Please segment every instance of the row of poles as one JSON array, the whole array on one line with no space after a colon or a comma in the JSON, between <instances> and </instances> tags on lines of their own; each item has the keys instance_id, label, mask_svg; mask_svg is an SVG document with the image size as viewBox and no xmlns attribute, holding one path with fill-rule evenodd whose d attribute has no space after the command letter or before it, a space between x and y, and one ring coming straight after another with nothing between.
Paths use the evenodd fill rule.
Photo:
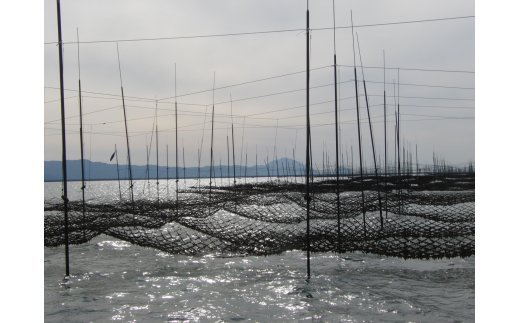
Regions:
<instances>
[{"instance_id":1,"label":"row of poles","mask_svg":"<svg viewBox=\"0 0 520 323\"><path fill-rule=\"evenodd\" d=\"M306 154L305 177L306 223L306 234L307 280L311 278L310 263L310 252L311 248L310 233L311 173L312 157L311 133L310 120L310 34L310 24L309 3L307 0L306 23ZM57 0L57 12L58 32L61 116L63 191L65 230L65 258L66 278L70 273L69 262L68 215L67 176L64 96L63 73L63 46L61 30L61 17L60 0ZM337 72L335 19L335 3L333 0L334 44L334 78L335 118L336 186L337 232L338 241L337 252L342 252L341 247L340 191L339 186L339 138L338 115ZM119 52L119 46L117 45L118 62L125 129L129 183L129 187L132 208L134 206L134 198L130 148L126 110ZM358 144L360 166L359 179L363 184L363 159L362 155L359 99L355 49L353 20L351 11L352 31L352 46L354 57L354 68L356 101ZM381 227L383 229L382 199L379 187L379 176L377 168L375 149L368 98L361 58L361 53L358 36L357 40L363 79L363 85L367 110L377 185ZM82 180L82 203L83 219L85 219L85 189L83 139L83 130L80 63L79 50L79 33L77 30L78 44L78 75L80 122L81 168ZM213 96L211 128L210 172L209 195L211 202L212 180L214 173L213 140L215 75L214 73L213 88ZM232 107L232 99L230 94L231 108L231 124L233 171L233 184L236 184L234 129ZM399 129L399 104L397 104L396 121L396 133L398 176L400 178ZM176 86L176 65L175 68L175 135L176 165L178 165L177 101ZM387 171L386 106L386 88L384 94L384 109L385 127L384 131L385 143L385 175ZM363 185L361 185L362 208L364 231L366 236L365 199ZM156 118L155 123L157 159L158 161L158 127ZM176 199L178 202L178 167L176 167ZM227 137L228 153L228 176L229 174L229 140ZM117 153L117 147L115 147L115 156L118 169L119 165ZM121 199L121 190L118 170L119 193Z\"/></svg>"},{"instance_id":2,"label":"row of poles","mask_svg":"<svg viewBox=\"0 0 520 323\"><path fill-rule=\"evenodd\" d=\"M310 171L312 158L309 103L310 63L310 31L309 3L307 0L306 23L306 112L307 116L306 135L306 192L305 196L306 202L307 214L306 218L307 230L306 234L307 238L306 244L307 252L307 280L311 278L310 263L310 209L311 193ZM334 51L333 58L334 75L335 121L336 185L337 234L337 252L341 254L341 224L340 211L339 166L339 135L337 81L336 33L335 30L335 1L333 0L333 27L334 25L333 46ZM351 10L351 19L352 45L354 65L355 88L357 123L359 163L360 165L359 179L361 183L361 191L363 223L364 234L366 239L366 221L365 198L363 183L363 161L360 118L360 111L355 44L353 15ZM356 32L360 63L363 79L363 87L368 120L376 183L378 197L378 201L381 230L384 226L382 200L376 156L374 138L370 113L366 84L364 74L359 38ZM387 173L387 155L386 102L386 73L384 79L385 88L384 93L384 143L385 177ZM399 121L399 103L398 105L396 119L396 134L398 161L398 185L400 181L399 130L400 128ZM387 182L385 179L385 213L387 213L386 194ZM385 55L383 50L383 60Z\"/></svg>"}]
</instances>

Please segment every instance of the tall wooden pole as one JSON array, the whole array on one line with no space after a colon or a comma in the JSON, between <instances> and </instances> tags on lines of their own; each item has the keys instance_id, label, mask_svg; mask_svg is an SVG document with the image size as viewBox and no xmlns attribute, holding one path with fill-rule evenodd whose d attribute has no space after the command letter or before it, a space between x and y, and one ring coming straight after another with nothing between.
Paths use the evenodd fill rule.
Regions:
<instances>
[{"instance_id":1,"label":"tall wooden pole","mask_svg":"<svg viewBox=\"0 0 520 323\"><path fill-rule=\"evenodd\" d=\"M376 159L375 147L373 131L369 106L368 97L365 79L361 53L360 48L359 41L359 37L357 37L358 48L360 59L360 64L362 72L363 79L363 83L365 98L366 105L368 118L371 141L373 156L374 168L378 197L378 202L380 215L380 219L381 229L383 228L383 224L382 205L380 188L379 181L378 171Z\"/></svg>"},{"instance_id":2,"label":"tall wooden pole","mask_svg":"<svg viewBox=\"0 0 520 323\"><path fill-rule=\"evenodd\" d=\"M79 31L77 27L77 46L78 68L78 83L79 105L79 109L80 131L80 147L81 169L81 173L82 183L81 187L82 197L82 215L83 225L84 227L86 222L85 215L85 191L86 185L85 185L84 162L84 154L83 131L83 120L82 107L81 84L81 75L80 62L79 39ZM85 228L83 228L83 237L85 240Z\"/></svg>"},{"instance_id":3,"label":"tall wooden pole","mask_svg":"<svg viewBox=\"0 0 520 323\"><path fill-rule=\"evenodd\" d=\"M296 167L295 152L295 148L294 147L292 151L293 155L293 170L294 174L295 184L297 184L297 180Z\"/></svg>"},{"instance_id":4,"label":"tall wooden pole","mask_svg":"<svg viewBox=\"0 0 520 323\"><path fill-rule=\"evenodd\" d=\"M416 146L416 155L415 153L416 157L416 177L419 173L419 165L418 158L417 143Z\"/></svg>"},{"instance_id":5,"label":"tall wooden pole","mask_svg":"<svg viewBox=\"0 0 520 323\"><path fill-rule=\"evenodd\" d=\"M310 272L310 185L309 181L310 171L310 123L309 100L310 67L310 49L309 18L309 4L307 0L306 23L306 192L305 196L306 202L306 245L307 267L307 280L310 280L311 275Z\"/></svg>"},{"instance_id":6,"label":"tall wooden pole","mask_svg":"<svg viewBox=\"0 0 520 323\"><path fill-rule=\"evenodd\" d=\"M167 200L169 200L169 156L168 145L166 145L166 180L167 196Z\"/></svg>"},{"instance_id":7,"label":"tall wooden pole","mask_svg":"<svg viewBox=\"0 0 520 323\"><path fill-rule=\"evenodd\" d=\"M149 182L150 176L149 161L150 155L151 143L153 139L153 131L154 125L152 129L152 134L150 137L150 145L149 147L147 142L145 142L147 155L146 164L146 175L148 190L149 193L150 189L150 184ZM143 194L145 193L146 187L147 186L143 186Z\"/></svg>"},{"instance_id":8,"label":"tall wooden pole","mask_svg":"<svg viewBox=\"0 0 520 323\"><path fill-rule=\"evenodd\" d=\"M160 201L159 184L159 151L158 146L159 148L158 139L158 128L157 109L157 99L156 102L156 117L155 115L156 121L155 125L156 143L156 181L157 195L157 199L158 203Z\"/></svg>"},{"instance_id":9,"label":"tall wooden pole","mask_svg":"<svg viewBox=\"0 0 520 323\"><path fill-rule=\"evenodd\" d=\"M185 161L185 157L184 144L182 148L183 156L183 173L185 189L186 189L186 170Z\"/></svg>"},{"instance_id":10,"label":"tall wooden pole","mask_svg":"<svg viewBox=\"0 0 520 323\"><path fill-rule=\"evenodd\" d=\"M178 171L178 119L177 98L177 93L176 88L177 90L176 83L176 64L175 62L174 80L175 100L175 155L176 161L175 165L176 171L176 202L178 202L178 184L179 180ZM178 212L178 203L176 207L176 208Z\"/></svg>"},{"instance_id":11,"label":"tall wooden pole","mask_svg":"<svg viewBox=\"0 0 520 323\"><path fill-rule=\"evenodd\" d=\"M402 195L401 184L401 171L400 150L400 98L399 85L400 81L399 76L399 68L398 70L398 85L397 90L398 88L397 103L397 111L396 126L397 130L396 134L397 152L397 157L398 179L398 183L399 205L398 209L399 211L398 213L400 216L401 212Z\"/></svg>"},{"instance_id":12,"label":"tall wooden pole","mask_svg":"<svg viewBox=\"0 0 520 323\"><path fill-rule=\"evenodd\" d=\"M64 92L63 69L63 49L61 27L61 12L60 1L57 0L57 15L58 33L59 55L60 90L61 116L61 127L62 149L62 164L63 186L63 194L62 198L64 202L64 211L65 233L64 231L65 239L65 267L66 277L68 277L70 272L69 269L69 256L68 215L68 206L67 183L67 167L66 163L67 159L66 154L66 140L65 115Z\"/></svg>"},{"instance_id":13,"label":"tall wooden pole","mask_svg":"<svg viewBox=\"0 0 520 323\"><path fill-rule=\"evenodd\" d=\"M385 185L385 216L387 219L388 213L388 191L387 186L388 182L387 155L387 121L386 98L386 65L385 52L383 49L383 57L384 87L384 101L383 105L384 109L384 163Z\"/></svg>"},{"instance_id":14,"label":"tall wooden pole","mask_svg":"<svg viewBox=\"0 0 520 323\"><path fill-rule=\"evenodd\" d=\"M230 96L231 120L232 148L233 167L233 184L235 187L236 183L236 179L235 154L235 150L234 131L233 117L232 108L232 97L230 93Z\"/></svg>"},{"instance_id":15,"label":"tall wooden pole","mask_svg":"<svg viewBox=\"0 0 520 323\"><path fill-rule=\"evenodd\" d=\"M120 76L121 92L123 108L124 116L125 131L127 148L127 159L128 163L129 181L129 187L131 195L132 208L134 205L133 180L132 175L131 158L128 131L126 112L122 79L120 61L118 42L116 44L118 59L119 72Z\"/></svg>"},{"instance_id":16,"label":"tall wooden pole","mask_svg":"<svg viewBox=\"0 0 520 323\"><path fill-rule=\"evenodd\" d=\"M333 0L333 13L334 35L334 85L335 107L335 130L336 165L336 189L337 223L337 252L340 253L341 251L341 241L340 204L339 181L339 138L338 115L338 104L337 81L337 72L336 49L336 44L335 21L335 1Z\"/></svg>"},{"instance_id":17,"label":"tall wooden pole","mask_svg":"<svg viewBox=\"0 0 520 323\"><path fill-rule=\"evenodd\" d=\"M354 58L354 64L355 86L356 103L357 121L358 143L359 154L360 170L360 179L361 183L360 185L361 189L362 205L361 205L363 217L363 222L364 236L366 239L366 222L365 199L364 193L363 170L363 162L361 140L360 115L359 114L359 101L358 88L357 73L355 55L354 36L353 29L354 27L352 15L352 11L351 10L352 32L352 42Z\"/></svg>"},{"instance_id":18,"label":"tall wooden pole","mask_svg":"<svg viewBox=\"0 0 520 323\"><path fill-rule=\"evenodd\" d=\"M248 162L247 149L247 145L246 143L245 158L245 163L244 180L244 184L247 184L247 172Z\"/></svg>"},{"instance_id":19,"label":"tall wooden pole","mask_svg":"<svg viewBox=\"0 0 520 323\"><path fill-rule=\"evenodd\" d=\"M278 118L276 123L275 138L273 151L273 154L276 165L276 172L277 180L279 180L279 167L277 153L277 141L278 123Z\"/></svg>"},{"instance_id":20,"label":"tall wooden pole","mask_svg":"<svg viewBox=\"0 0 520 323\"><path fill-rule=\"evenodd\" d=\"M228 185L230 185L230 160L229 143L229 137L227 134L226 138L227 148L227 171Z\"/></svg>"},{"instance_id":21,"label":"tall wooden pole","mask_svg":"<svg viewBox=\"0 0 520 323\"><path fill-rule=\"evenodd\" d=\"M214 104L214 100L215 80L215 74L214 72L213 91L213 97L212 110L211 131L210 155L210 175L209 188L210 200L211 202L212 185L213 165L213 155L214 125L214 109L215 111Z\"/></svg>"},{"instance_id":22,"label":"tall wooden pole","mask_svg":"<svg viewBox=\"0 0 520 323\"><path fill-rule=\"evenodd\" d=\"M120 180L119 167L118 156L117 149L117 145L115 145L115 149L116 165L117 173L118 183L119 193L120 201L122 201L121 185Z\"/></svg>"}]
</instances>

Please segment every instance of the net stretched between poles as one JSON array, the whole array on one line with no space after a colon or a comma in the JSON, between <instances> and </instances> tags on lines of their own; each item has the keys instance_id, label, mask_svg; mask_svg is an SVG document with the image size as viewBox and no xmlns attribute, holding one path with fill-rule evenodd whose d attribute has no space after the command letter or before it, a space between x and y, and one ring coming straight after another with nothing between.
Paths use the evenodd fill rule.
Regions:
<instances>
[{"instance_id":1,"label":"net stretched between poles","mask_svg":"<svg viewBox=\"0 0 520 323\"><path fill-rule=\"evenodd\" d=\"M180 191L178 200L139 199L134 202L105 203L92 201L86 204L86 212L83 218L81 202L71 201L69 205L69 242L73 244L83 244L102 233L141 246L153 248L173 254L196 255L214 254L219 255L268 255L290 250L306 250L306 206L304 185L275 181L270 182L213 188L211 192L206 188ZM325 180L314 182L310 206L311 226L310 231L311 251L316 252L338 251L338 243L340 251L358 251L396 257L425 259L474 255L475 249L475 208L474 175L418 176L398 179L391 177L387 178L388 190L383 196L383 226L381 226L376 182L370 176L362 183L352 178L340 181L340 225L341 239L338 241L335 182ZM62 204L50 201L45 204L44 233L45 247L56 247L65 244ZM365 189L365 218L362 213L360 185Z\"/></svg>"}]
</instances>

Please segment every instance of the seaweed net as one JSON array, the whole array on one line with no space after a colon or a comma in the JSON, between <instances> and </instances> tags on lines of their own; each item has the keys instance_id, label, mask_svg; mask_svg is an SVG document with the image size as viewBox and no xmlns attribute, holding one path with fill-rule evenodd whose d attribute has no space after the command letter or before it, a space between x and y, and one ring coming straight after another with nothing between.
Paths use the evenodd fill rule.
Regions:
<instances>
[{"instance_id":1,"label":"seaweed net","mask_svg":"<svg viewBox=\"0 0 520 323\"><path fill-rule=\"evenodd\" d=\"M307 242L307 203L304 185L278 179L270 182L208 188L194 188L180 191L178 200L139 199L132 203L123 201L115 203L87 202L84 211L81 201L68 202L69 212L68 240L70 244L83 244L102 233L140 246L153 248L172 254L197 255L211 254L222 255L266 255L280 253L287 250L306 250ZM358 251L405 258L422 258L465 257L475 254L475 210L474 175L452 175L441 176L410 176L403 178L388 177L380 186L380 204L375 179L368 177L361 183L358 178L340 180L339 235L336 181L322 180L313 183L309 209L310 227L309 239L311 252L343 251ZM44 233L45 246L55 247L65 244L65 227L62 203L49 201L45 204Z\"/></svg>"}]
</instances>

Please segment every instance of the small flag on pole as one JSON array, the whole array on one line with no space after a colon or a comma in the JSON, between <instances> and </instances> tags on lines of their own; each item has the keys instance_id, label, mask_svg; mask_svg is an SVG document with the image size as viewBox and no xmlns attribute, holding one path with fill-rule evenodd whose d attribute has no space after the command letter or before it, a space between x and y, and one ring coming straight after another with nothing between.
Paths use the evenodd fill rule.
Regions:
<instances>
[{"instance_id":1,"label":"small flag on pole","mask_svg":"<svg viewBox=\"0 0 520 323\"><path fill-rule=\"evenodd\" d=\"M110 160L111 162L116 154L116 151L113 151L115 152L111 155Z\"/></svg>"}]
</instances>

